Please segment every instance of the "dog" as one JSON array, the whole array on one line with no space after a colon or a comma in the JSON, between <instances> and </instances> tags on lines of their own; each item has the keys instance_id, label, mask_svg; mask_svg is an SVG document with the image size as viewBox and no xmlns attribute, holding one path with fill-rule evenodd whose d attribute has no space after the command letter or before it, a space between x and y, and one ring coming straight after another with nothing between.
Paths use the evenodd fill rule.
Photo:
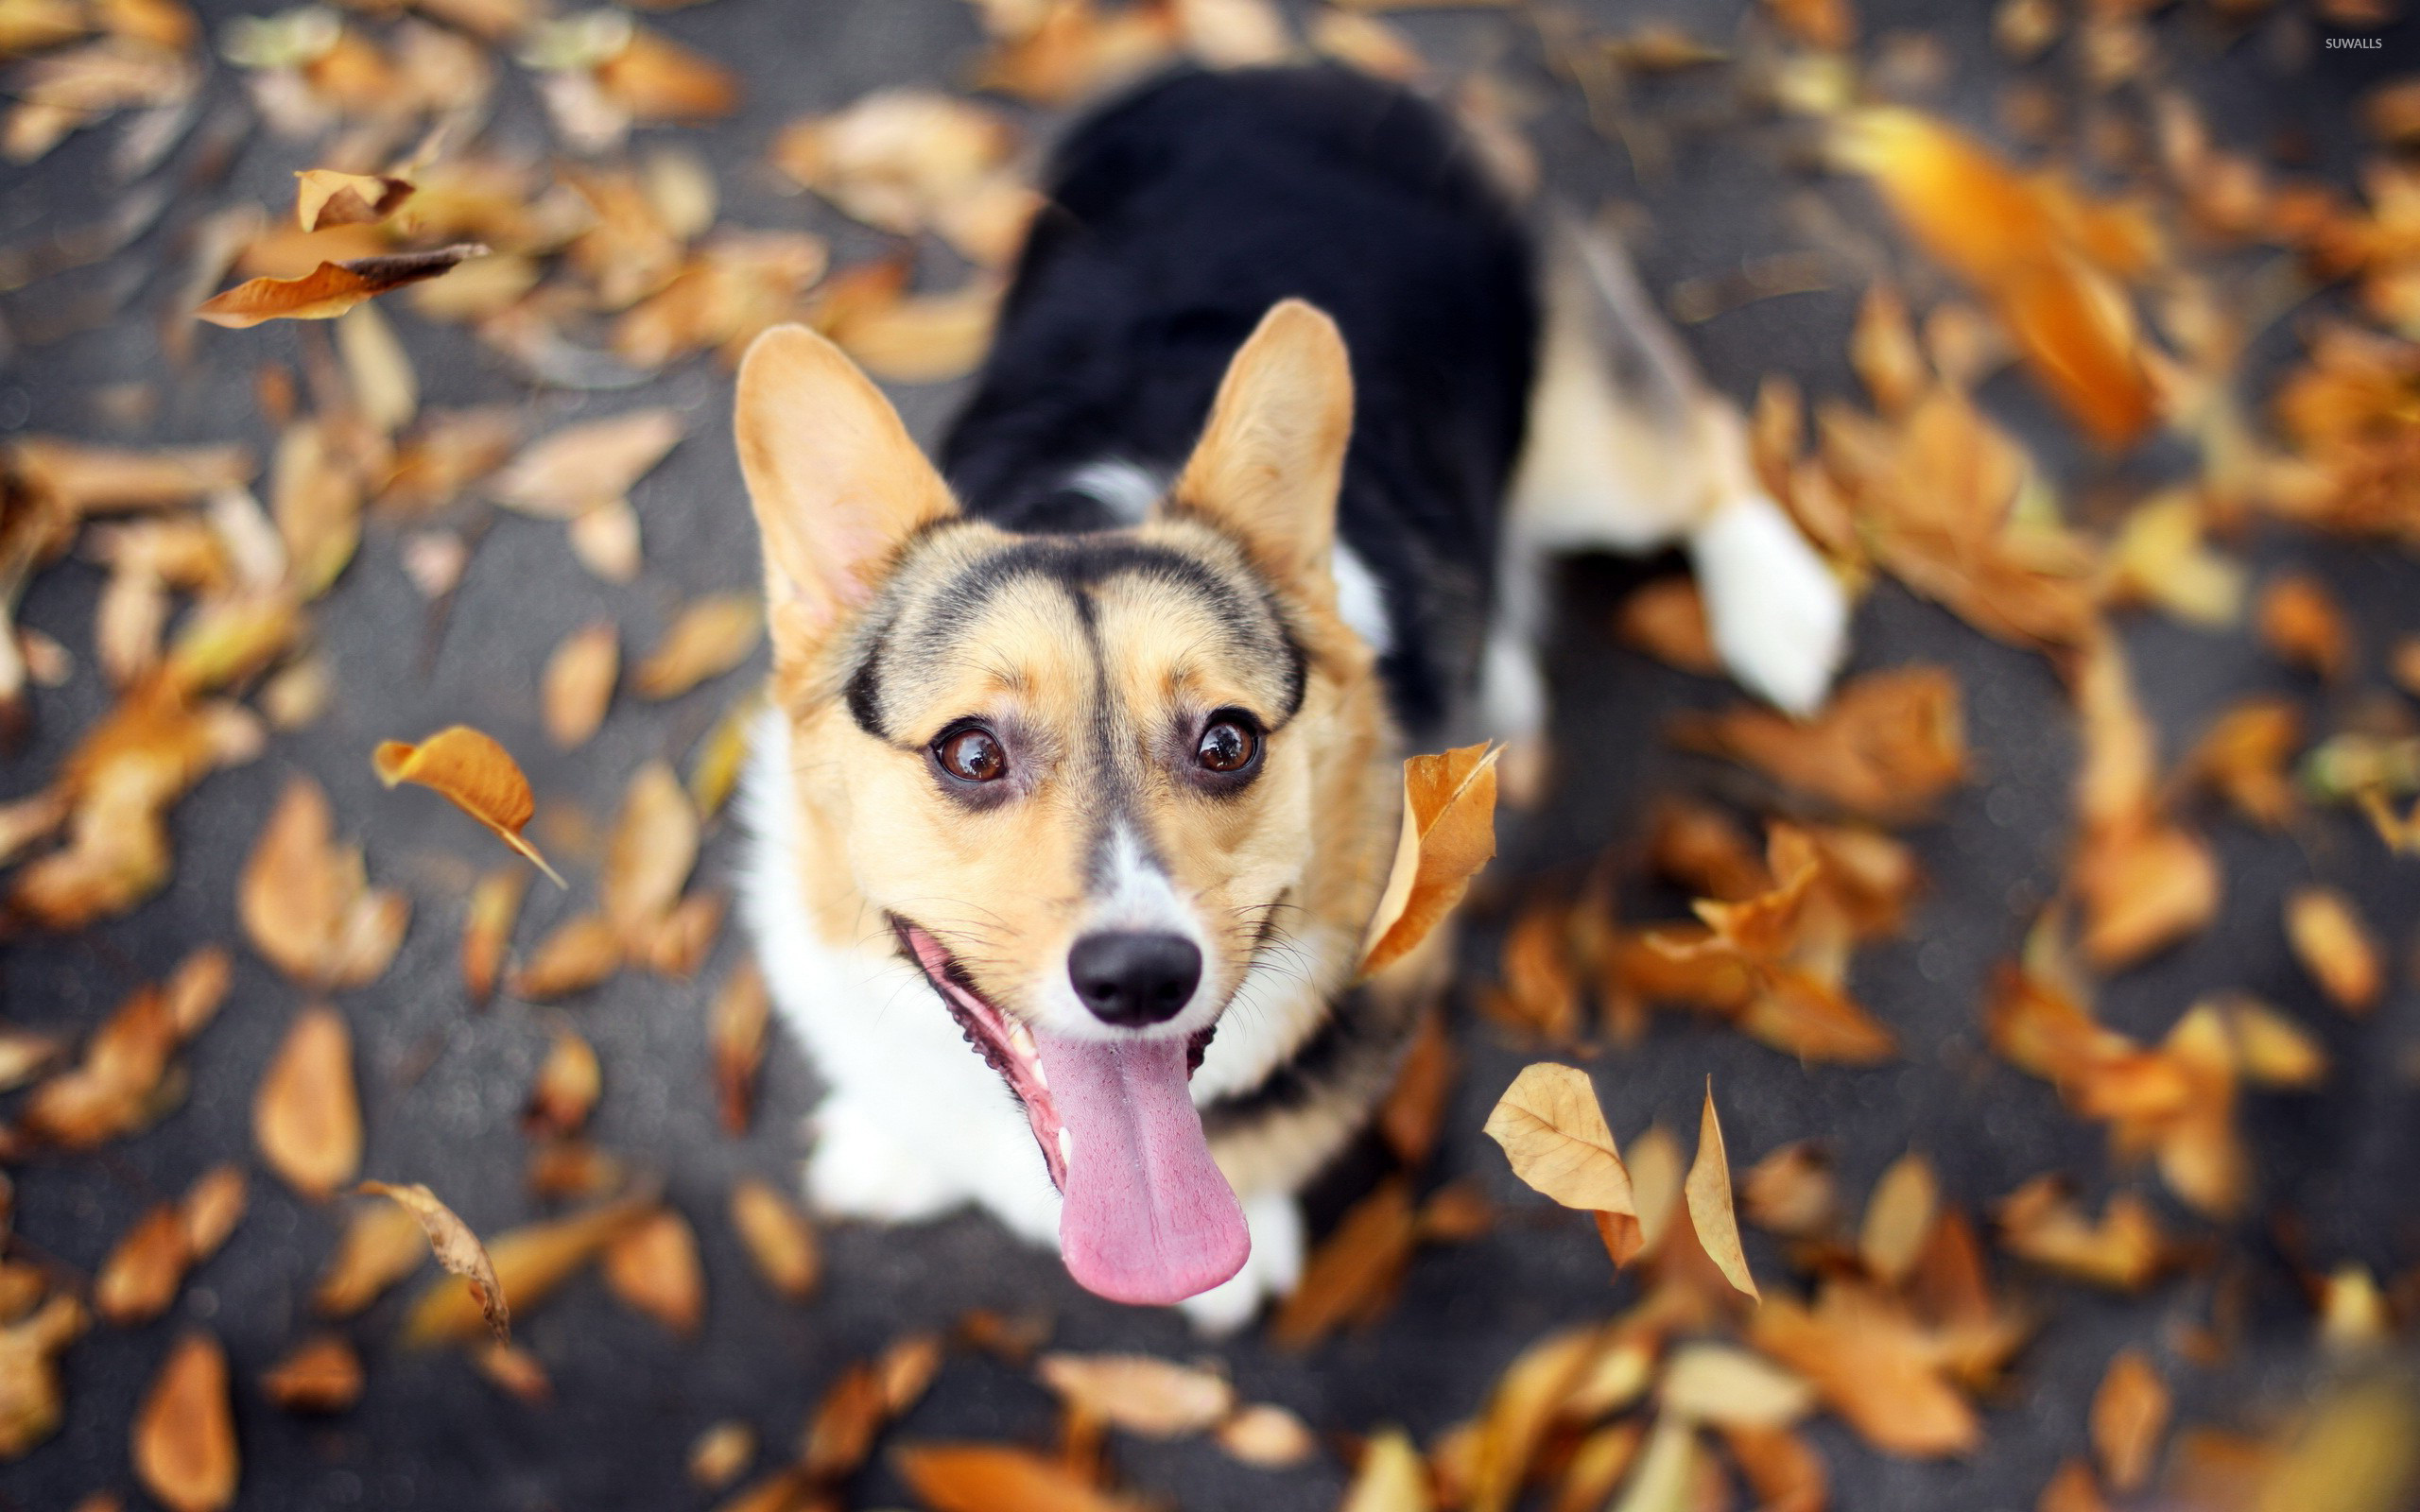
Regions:
<instances>
[{"instance_id":1,"label":"dog","mask_svg":"<svg viewBox=\"0 0 2420 1512\"><path fill-rule=\"evenodd\" d=\"M1542 272L1530 230L1451 122L1409 91L1334 67L1168 75L1091 115L1060 145L974 394L930 462L878 389L825 339L794 325L760 336L736 378L735 443L762 540L774 682L750 761L744 905L776 1006L823 1077L805 1186L824 1213L902 1223L976 1204L1032 1243L1055 1246L1082 1287L1128 1304L1183 1304L1206 1328L1233 1327L1298 1280L1305 1244L1295 1194L1364 1125L1444 966L1443 935L1366 984L1354 978L1398 845L1403 758L1478 730L1534 743L1547 714L1533 654L1537 562L1549 552L1686 540L1699 561L1715 643L1769 696L1806 707L1839 660L1840 591L1747 471L1737 421L1658 340L1619 255L1579 251ZM1730 467L1683 463L1712 440Z\"/></svg>"}]
</instances>

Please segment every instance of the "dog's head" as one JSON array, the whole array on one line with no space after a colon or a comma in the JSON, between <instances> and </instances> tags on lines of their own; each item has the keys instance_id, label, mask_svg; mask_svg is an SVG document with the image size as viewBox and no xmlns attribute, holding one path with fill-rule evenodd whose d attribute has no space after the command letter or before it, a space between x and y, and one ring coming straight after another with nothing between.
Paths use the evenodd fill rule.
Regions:
<instances>
[{"instance_id":1,"label":"dog's head","mask_svg":"<svg viewBox=\"0 0 2420 1512\"><path fill-rule=\"evenodd\" d=\"M1017 536L963 514L879 391L829 342L794 326L760 337L740 369L736 409L738 450L763 538L778 699L792 727L800 804L826 866L847 866L847 906L881 920L1022 1100L1064 1200L1062 1251L1079 1281L1124 1301L1170 1302L1232 1276L1249 1250L1239 1209L1208 1151L1186 1085L1222 1015L1256 971L1310 974L1314 991L1341 989L1392 849L1384 705L1368 647L1338 618L1332 563L1336 505L1353 408L1347 353L1331 320L1294 301L1275 307L1232 361L1193 456L1150 517L1130 530Z\"/></svg>"}]
</instances>

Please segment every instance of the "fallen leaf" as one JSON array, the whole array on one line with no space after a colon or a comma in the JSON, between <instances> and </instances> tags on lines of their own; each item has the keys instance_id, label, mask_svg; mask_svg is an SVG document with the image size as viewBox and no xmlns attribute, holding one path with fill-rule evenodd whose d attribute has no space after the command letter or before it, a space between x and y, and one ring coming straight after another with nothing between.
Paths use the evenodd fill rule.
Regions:
<instances>
[{"instance_id":1,"label":"fallen leaf","mask_svg":"<svg viewBox=\"0 0 2420 1512\"><path fill-rule=\"evenodd\" d=\"M562 428L529 445L487 481L486 491L500 504L538 518L569 521L601 505L625 499L630 491L683 438L686 424L678 412L668 408L646 408Z\"/></svg>"},{"instance_id":2,"label":"fallen leaf","mask_svg":"<svg viewBox=\"0 0 2420 1512\"><path fill-rule=\"evenodd\" d=\"M1399 1176L1383 1180L1371 1194L1354 1205L1306 1258L1301 1281L1279 1307L1270 1326L1270 1336L1283 1347L1298 1349L1308 1348L1340 1328L1378 1317L1391 1303L1418 1240L1417 1215L1408 1181Z\"/></svg>"},{"instance_id":3,"label":"fallen leaf","mask_svg":"<svg viewBox=\"0 0 2420 1512\"><path fill-rule=\"evenodd\" d=\"M2059 1274L2122 1293L2144 1288L2172 1263L2175 1251L2147 1203L2130 1192L2112 1195L2097 1224L2077 1206L2066 1181L2047 1175L2028 1182L2002 1201L1995 1215L2003 1246L2012 1253Z\"/></svg>"},{"instance_id":4,"label":"fallen leaf","mask_svg":"<svg viewBox=\"0 0 2420 1512\"><path fill-rule=\"evenodd\" d=\"M396 1185L371 1180L355 1188L360 1194L386 1197L416 1221L431 1252L445 1270L463 1279L466 1291L490 1332L498 1344L510 1344L510 1303L492 1256L475 1233L423 1183ZM440 1297L459 1297L462 1293L438 1292L425 1295L413 1315L411 1332L421 1343L441 1334L441 1329L428 1326L430 1316L445 1311L429 1306Z\"/></svg>"},{"instance_id":5,"label":"fallen leaf","mask_svg":"<svg viewBox=\"0 0 2420 1512\"><path fill-rule=\"evenodd\" d=\"M533 1405L543 1405L552 1400L553 1388L550 1377L535 1355L519 1347L486 1339L471 1349L473 1364L482 1377L515 1400Z\"/></svg>"},{"instance_id":6,"label":"fallen leaf","mask_svg":"<svg viewBox=\"0 0 2420 1512\"><path fill-rule=\"evenodd\" d=\"M2035 1512L2109 1512L2109 1505L2101 1494L2089 1463L2082 1459L2071 1458L2063 1462L2035 1503Z\"/></svg>"},{"instance_id":7,"label":"fallen leaf","mask_svg":"<svg viewBox=\"0 0 2420 1512\"><path fill-rule=\"evenodd\" d=\"M1405 762L1403 819L1391 874L1366 933L1359 974L1368 978L1412 952L1460 902L1472 879L1495 853L1494 817L1498 747L1472 746L1435 755L1413 756Z\"/></svg>"},{"instance_id":8,"label":"fallen leaf","mask_svg":"<svg viewBox=\"0 0 2420 1512\"><path fill-rule=\"evenodd\" d=\"M1917 1459L1965 1453L1980 1441L1980 1425L1973 1409L1942 1376L1940 1349L1911 1320L1886 1299L1841 1282L1825 1286L1813 1312L1784 1297L1768 1299L1753 1317L1751 1342L1808 1380L1830 1406L1867 1442L1886 1452Z\"/></svg>"},{"instance_id":9,"label":"fallen leaf","mask_svg":"<svg viewBox=\"0 0 2420 1512\"><path fill-rule=\"evenodd\" d=\"M1814 1407L1814 1394L1805 1382L1750 1351L1725 1345L1699 1341L1676 1349L1664 1370L1659 1394L1664 1410L1693 1422L1726 1428L1771 1429L1785 1427L1806 1416Z\"/></svg>"},{"instance_id":10,"label":"fallen leaf","mask_svg":"<svg viewBox=\"0 0 2420 1512\"><path fill-rule=\"evenodd\" d=\"M597 621L564 638L548 658L541 690L541 708L548 736L560 749L577 748L594 735L605 718L619 672L620 658L617 628L611 621Z\"/></svg>"},{"instance_id":11,"label":"fallen leaf","mask_svg":"<svg viewBox=\"0 0 2420 1512\"><path fill-rule=\"evenodd\" d=\"M407 180L389 176L364 175L318 168L297 171L296 219L305 233L326 226L375 223L387 219L413 194L415 186Z\"/></svg>"},{"instance_id":12,"label":"fallen leaf","mask_svg":"<svg viewBox=\"0 0 2420 1512\"><path fill-rule=\"evenodd\" d=\"M754 651L763 634L763 612L758 599L751 593L724 593L702 596L683 608L652 652L633 669L632 687L642 697L656 700L670 699L739 666Z\"/></svg>"},{"instance_id":13,"label":"fallen leaf","mask_svg":"<svg viewBox=\"0 0 2420 1512\"><path fill-rule=\"evenodd\" d=\"M725 1131L736 1138L746 1133L753 1105L756 1075L763 1057L770 1016L770 1000L762 973L752 958L735 966L710 1005L709 1040L718 1111Z\"/></svg>"},{"instance_id":14,"label":"fallen leaf","mask_svg":"<svg viewBox=\"0 0 2420 1512\"><path fill-rule=\"evenodd\" d=\"M1070 1406L1114 1429L1153 1438L1172 1438L1201 1433L1223 1420L1235 1405L1235 1391L1224 1377L1210 1370L1135 1354L1094 1355L1052 1353L1038 1360L1035 1373Z\"/></svg>"},{"instance_id":15,"label":"fallen leaf","mask_svg":"<svg viewBox=\"0 0 2420 1512\"><path fill-rule=\"evenodd\" d=\"M130 1441L135 1474L147 1491L173 1512L216 1512L233 1503L240 1469L229 1395L227 1361L218 1342L209 1334L197 1332L184 1334L171 1348L147 1393L132 1423Z\"/></svg>"},{"instance_id":16,"label":"fallen leaf","mask_svg":"<svg viewBox=\"0 0 2420 1512\"><path fill-rule=\"evenodd\" d=\"M731 1220L757 1274L783 1298L801 1302L813 1294L821 1274L820 1246L812 1226L795 1205L759 1178L747 1177L735 1183L730 1199Z\"/></svg>"},{"instance_id":17,"label":"fallen leaf","mask_svg":"<svg viewBox=\"0 0 2420 1512\"><path fill-rule=\"evenodd\" d=\"M1763 707L1742 706L1720 714L1688 716L1674 723L1673 737L1683 747L1724 756L1759 769L1781 783L1882 823L1907 822L1926 816L1968 772L1958 684L1943 667L1915 667L1878 671L1846 681L1812 720L1802 722Z\"/></svg>"},{"instance_id":18,"label":"fallen leaf","mask_svg":"<svg viewBox=\"0 0 2420 1512\"><path fill-rule=\"evenodd\" d=\"M123 1235L104 1262L93 1283L93 1306L104 1320L120 1327L130 1327L160 1315L166 1310L195 1256L183 1213L176 1204L161 1204L148 1211Z\"/></svg>"},{"instance_id":19,"label":"fallen leaf","mask_svg":"<svg viewBox=\"0 0 2420 1512\"><path fill-rule=\"evenodd\" d=\"M540 1067L523 1120L524 1133L542 1138L558 1138L576 1134L585 1123L600 1092L600 1068L594 1047L569 1028L559 1028L547 1056Z\"/></svg>"},{"instance_id":20,"label":"fallen leaf","mask_svg":"<svg viewBox=\"0 0 2420 1512\"><path fill-rule=\"evenodd\" d=\"M528 883L529 872L513 863L481 876L471 891L467 907L461 949L461 971L472 1002L483 1004L493 994Z\"/></svg>"},{"instance_id":21,"label":"fallen leaf","mask_svg":"<svg viewBox=\"0 0 2420 1512\"><path fill-rule=\"evenodd\" d=\"M1830 1227L1838 1212L1838 1194L1831 1157L1820 1147L1807 1142L1798 1142L1776 1148L1751 1168L1740 1190L1740 1205L1751 1222L1774 1233L1796 1238L1812 1238Z\"/></svg>"},{"instance_id":22,"label":"fallen leaf","mask_svg":"<svg viewBox=\"0 0 2420 1512\"><path fill-rule=\"evenodd\" d=\"M561 887L566 884L520 832L535 813L535 800L525 774L500 744L475 729L457 724L414 744L386 741L373 750L372 765L382 783L390 788L406 782L431 788L490 829L505 845L530 861Z\"/></svg>"},{"instance_id":23,"label":"fallen leaf","mask_svg":"<svg viewBox=\"0 0 2420 1512\"><path fill-rule=\"evenodd\" d=\"M2143 1354L2131 1349L2120 1352L2112 1362L2093 1400L2090 1411L2091 1440L2111 1488L2124 1495L2142 1489L2149 1478L2170 1414L2171 1400L2168 1387Z\"/></svg>"},{"instance_id":24,"label":"fallen leaf","mask_svg":"<svg viewBox=\"0 0 2420 1512\"><path fill-rule=\"evenodd\" d=\"M666 1207L618 1234L604 1247L601 1271L609 1290L628 1306L649 1316L682 1338L694 1337L703 1318L704 1279L693 1230L680 1213Z\"/></svg>"},{"instance_id":25,"label":"fallen leaf","mask_svg":"<svg viewBox=\"0 0 2420 1512\"><path fill-rule=\"evenodd\" d=\"M1729 1169L1720 1127L1712 1098L1709 1076L1703 1107L1699 1145L1683 1188L1693 1228L1705 1252L1735 1289L1754 1300L1761 1300L1761 1295L1746 1263L1737 1224Z\"/></svg>"},{"instance_id":26,"label":"fallen leaf","mask_svg":"<svg viewBox=\"0 0 2420 1512\"><path fill-rule=\"evenodd\" d=\"M1602 1349L1604 1330L1592 1325L1557 1331L1523 1349L1499 1375L1478 1421L1467 1470L1467 1500L1474 1512L1509 1512L1531 1470L1531 1462L1552 1422Z\"/></svg>"},{"instance_id":27,"label":"fallen leaf","mask_svg":"<svg viewBox=\"0 0 2420 1512\"><path fill-rule=\"evenodd\" d=\"M263 829L237 884L237 912L255 948L289 977L308 985L335 988L361 986L382 974L401 943L410 905L401 894L367 887L359 849L337 847L333 839L333 818L323 791L307 775L296 774Z\"/></svg>"},{"instance_id":28,"label":"fallen leaf","mask_svg":"<svg viewBox=\"0 0 2420 1512\"><path fill-rule=\"evenodd\" d=\"M700 823L686 793L669 765L658 760L646 763L633 774L614 825L598 883L599 902L625 952L643 959L667 915L674 909L698 855Z\"/></svg>"},{"instance_id":29,"label":"fallen leaf","mask_svg":"<svg viewBox=\"0 0 2420 1512\"><path fill-rule=\"evenodd\" d=\"M986 1444L926 1444L898 1449L892 1456L900 1473L921 1502L937 1512L1145 1512L1144 1503L1098 1489L1056 1461L1024 1450Z\"/></svg>"},{"instance_id":30,"label":"fallen leaf","mask_svg":"<svg viewBox=\"0 0 2420 1512\"><path fill-rule=\"evenodd\" d=\"M2205 786L2222 796L2240 815L2269 829L2280 828L2296 814L2300 805L2289 771L2304 739L2300 710L2290 699L2256 697L2231 706L2210 723L2179 770L2180 779Z\"/></svg>"},{"instance_id":31,"label":"fallen leaf","mask_svg":"<svg viewBox=\"0 0 2420 1512\"><path fill-rule=\"evenodd\" d=\"M1288 1469L1305 1463L1319 1452L1318 1438L1297 1415L1279 1405L1253 1402L1238 1408L1213 1431L1219 1448L1233 1459L1259 1469Z\"/></svg>"},{"instance_id":32,"label":"fallen leaf","mask_svg":"<svg viewBox=\"0 0 2420 1512\"><path fill-rule=\"evenodd\" d=\"M330 319L378 295L447 273L469 259L487 255L487 247L467 243L428 250L321 263L313 272L294 279L257 278L217 294L195 309L195 316L211 323L233 329L248 328L271 319Z\"/></svg>"},{"instance_id":33,"label":"fallen leaf","mask_svg":"<svg viewBox=\"0 0 2420 1512\"><path fill-rule=\"evenodd\" d=\"M726 1486L747 1469L756 1452L757 1441L754 1430L743 1421L726 1420L708 1426L693 1443L685 1465L691 1483L710 1491Z\"/></svg>"},{"instance_id":34,"label":"fallen leaf","mask_svg":"<svg viewBox=\"0 0 2420 1512\"><path fill-rule=\"evenodd\" d=\"M322 1201L357 1173L363 1131L352 1061L352 1039L342 1015L325 1005L306 1008L297 1016L257 1088L251 1114L255 1143L267 1163L299 1194Z\"/></svg>"},{"instance_id":35,"label":"fallen leaf","mask_svg":"<svg viewBox=\"0 0 2420 1512\"><path fill-rule=\"evenodd\" d=\"M910 385L945 382L974 372L989 349L1004 287L996 279L977 276L956 290L859 302L819 322L833 341L872 376L887 382Z\"/></svg>"},{"instance_id":36,"label":"fallen leaf","mask_svg":"<svg viewBox=\"0 0 2420 1512\"><path fill-rule=\"evenodd\" d=\"M1617 641L1676 669L1701 676L1719 676L1722 665L1712 641L1702 593L1693 578L1683 575L1659 578L1634 591L1622 602L1615 616L1614 628Z\"/></svg>"},{"instance_id":37,"label":"fallen leaf","mask_svg":"<svg viewBox=\"0 0 2420 1512\"><path fill-rule=\"evenodd\" d=\"M542 940L525 962L507 978L507 990L515 997L539 1003L590 988L609 978L624 961L622 938L609 919L600 914L585 914L570 919Z\"/></svg>"},{"instance_id":38,"label":"fallen leaf","mask_svg":"<svg viewBox=\"0 0 2420 1512\"><path fill-rule=\"evenodd\" d=\"M288 1351L262 1376L260 1383L264 1396L285 1411L301 1414L329 1414L344 1412L357 1402L365 1382L361 1361L351 1344L338 1333L316 1334Z\"/></svg>"},{"instance_id":39,"label":"fallen leaf","mask_svg":"<svg viewBox=\"0 0 2420 1512\"><path fill-rule=\"evenodd\" d=\"M1460 1057L1440 1013L1422 1014L1391 1090L1375 1114L1374 1125L1398 1161L1413 1169L1425 1163L1436 1147L1453 1088L1460 1074Z\"/></svg>"},{"instance_id":40,"label":"fallen leaf","mask_svg":"<svg viewBox=\"0 0 2420 1512\"><path fill-rule=\"evenodd\" d=\"M312 1306L321 1316L343 1317L357 1313L420 1266L429 1250L420 1221L408 1209L389 1201L359 1202L351 1206L336 1250L313 1291Z\"/></svg>"},{"instance_id":41,"label":"fallen leaf","mask_svg":"<svg viewBox=\"0 0 2420 1512\"><path fill-rule=\"evenodd\" d=\"M1858 1256L1871 1274L1895 1287L1906 1280L1933 1233L1940 1211L1938 1181L1930 1162L1920 1154L1911 1151L1891 1164L1877 1179L1868 1202L1858 1238Z\"/></svg>"},{"instance_id":42,"label":"fallen leaf","mask_svg":"<svg viewBox=\"0 0 2420 1512\"><path fill-rule=\"evenodd\" d=\"M1828 1472L1823 1456L1799 1434L1788 1429L1723 1428L1721 1437L1763 1512L1824 1512L1830 1503Z\"/></svg>"},{"instance_id":43,"label":"fallen leaf","mask_svg":"<svg viewBox=\"0 0 2420 1512\"><path fill-rule=\"evenodd\" d=\"M1586 1211L1636 1216L1631 1183L1587 1073L1569 1066L1541 1061L1524 1069L1497 1101L1483 1130L1502 1147L1514 1173L1527 1184L1564 1206Z\"/></svg>"},{"instance_id":44,"label":"fallen leaf","mask_svg":"<svg viewBox=\"0 0 2420 1512\"><path fill-rule=\"evenodd\" d=\"M1427 1470L1412 1443L1401 1430L1389 1428L1373 1435L1364 1445L1360 1460L1339 1512L1430 1512L1434 1505Z\"/></svg>"},{"instance_id":45,"label":"fallen leaf","mask_svg":"<svg viewBox=\"0 0 2420 1512\"><path fill-rule=\"evenodd\" d=\"M2347 672L2355 653L2351 630L2332 593L2317 579L2306 574L2288 573L2272 579L2261 593L2256 611L2257 627L2264 644L2282 661L2333 681Z\"/></svg>"},{"instance_id":46,"label":"fallen leaf","mask_svg":"<svg viewBox=\"0 0 2420 1512\"><path fill-rule=\"evenodd\" d=\"M2349 1013L2362 1015L2374 1008L2383 992L2384 975L2378 951L2352 899L2337 888L2307 885L2294 891L2286 902L2285 915L2286 934L2297 960L2335 1005Z\"/></svg>"},{"instance_id":47,"label":"fallen leaf","mask_svg":"<svg viewBox=\"0 0 2420 1512\"><path fill-rule=\"evenodd\" d=\"M31 1314L0 1327L0 1460L17 1459L55 1433L63 1417L64 1405L56 1357L88 1327L88 1318L82 1304L69 1293L54 1293Z\"/></svg>"},{"instance_id":48,"label":"fallen leaf","mask_svg":"<svg viewBox=\"0 0 2420 1512\"><path fill-rule=\"evenodd\" d=\"M826 198L851 216L894 233L912 234L924 229L999 170L1015 145L1015 131L997 111L929 89L892 88L873 92L839 112L795 121L776 136L772 148L773 163L801 185Z\"/></svg>"}]
</instances>

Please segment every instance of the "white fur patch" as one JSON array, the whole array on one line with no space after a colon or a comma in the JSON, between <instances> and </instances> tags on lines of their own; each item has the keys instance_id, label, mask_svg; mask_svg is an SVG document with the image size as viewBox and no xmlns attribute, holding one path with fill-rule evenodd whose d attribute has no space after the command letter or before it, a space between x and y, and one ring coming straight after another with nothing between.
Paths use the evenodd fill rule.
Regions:
<instances>
[{"instance_id":1,"label":"white fur patch","mask_svg":"<svg viewBox=\"0 0 2420 1512\"><path fill-rule=\"evenodd\" d=\"M1118 459L1100 459L1079 468L1066 479L1065 488L1087 495L1107 507L1121 526L1142 524L1166 490L1166 481L1157 472L1138 463Z\"/></svg>"},{"instance_id":2,"label":"white fur patch","mask_svg":"<svg viewBox=\"0 0 2420 1512\"><path fill-rule=\"evenodd\" d=\"M1689 548L1705 605L1711 637L1725 664L1743 685L1793 714L1807 715L1820 707L1846 650L1849 607L1841 585L1779 507L1760 493L1736 496L1703 521L1689 537Z\"/></svg>"},{"instance_id":3,"label":"white fur patch","mask_svg":"<svg viewBox=\"0 0 2420 1512\"><path fill-rule=\"evenodd\" d=\"M1340 541L1333 549L1332 563L1339 616L1380 657L1392 651L1396 639L1381 583L1364 560L1348 545Z\"/></svg>"}]
</instances>

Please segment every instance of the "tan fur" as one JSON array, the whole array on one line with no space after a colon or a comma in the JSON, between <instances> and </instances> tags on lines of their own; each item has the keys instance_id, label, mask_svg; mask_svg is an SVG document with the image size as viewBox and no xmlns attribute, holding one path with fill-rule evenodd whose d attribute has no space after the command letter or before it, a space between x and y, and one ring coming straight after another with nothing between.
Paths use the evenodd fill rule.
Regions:
<instances>
[{"instance_id":1,"label":"tan fur","mask_svg":"<svg viewBox=\"0 0 2420 1512\"><path fill-rule=\"evenodd\" d=\"M1301 706L1270 738L1260 776L1235 796L1208 799L1171 773L1170 731L1224 705L1272 717L1284 668L1234 653L1201 602L1140 577L1110 577L1090 593L1091 636L1060 583L1011 579L933 656L919 655L884 687L885 740L858 726L839 696L875 619L912 626L946 584L1022 540L957 515L945 487L874 387L820 336L788 327L759 339L739 374L737 425L744 469L765 540L779 706L791 725L803 881L817 933L834 943L875 938L893 910L941 937L994 1005L1028 1018L1037 991L1061 975L1086 901L1086 862L1107 785L1115 780L1175 887L1209 927L1215 945L1206 977L1230 993L1248 969L1299 976L1301 992L1331 997L1346 988L1394 846L1401 755L1370 649L1338 617L1327 560L1351 408L1350 369L1332 321L1291 301L1272 311L1230 368L1203 437L1163 510L1116 539L1163 547L1276 605L1307 660ZM1239 1192L1291 1186L1333 1152L1367 1110L1360 1106L1303 1109L1285 1130L1237 1130L1216 1148ZM1014 725L1026 788L978 812L942 790L925 748L951 722L973 715ZM1262 918L1273 906L1285 945L1251 962ZM1104 704L1113 721L1104 771L1097 730Z\"/></svg>"}]
</instances>

